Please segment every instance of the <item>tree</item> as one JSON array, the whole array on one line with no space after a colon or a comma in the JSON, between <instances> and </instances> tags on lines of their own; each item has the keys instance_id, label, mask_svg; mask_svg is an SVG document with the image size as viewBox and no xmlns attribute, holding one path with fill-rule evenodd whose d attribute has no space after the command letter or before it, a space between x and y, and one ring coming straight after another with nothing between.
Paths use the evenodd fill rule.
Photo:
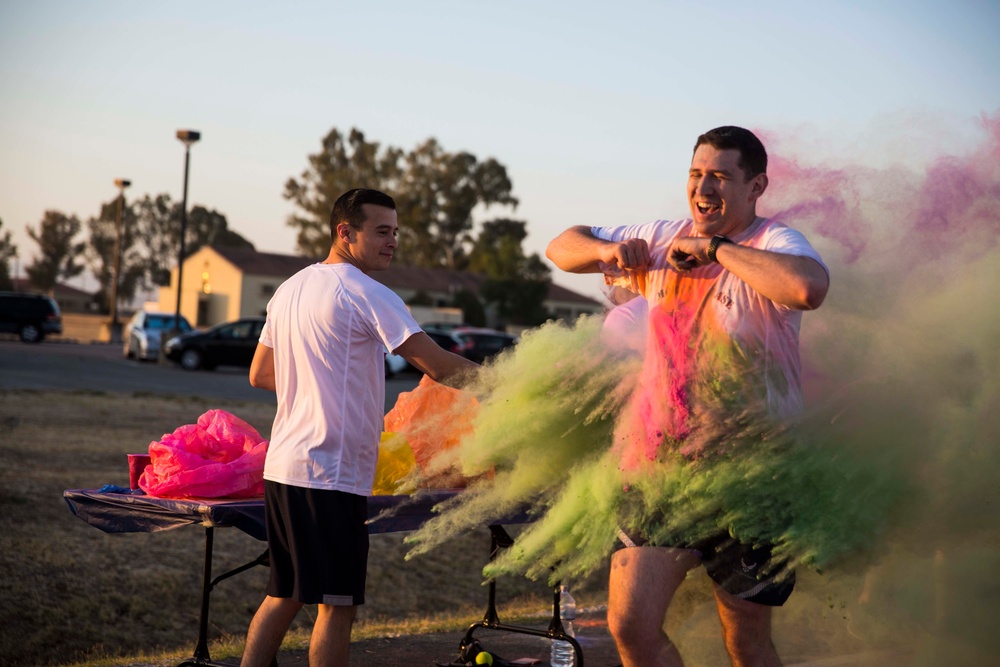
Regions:
<instances>
[{"instance_id":1,"label":"tree","mask_svg":"<svg viewBox=\"0 0 1000 667\"><path fill-rule=\"evenodd\" d=\"M480 205L518 205L505 167L493 158L481 162L469 152L448 153L432 137L408 153L398 148L367 141L359 130L353 128L346 140L335 127L323 140L321 152L309 156L309 168L301 174L301 180L289 179L285 187L285 198L294 202L299 211L288 219L288 225L298 229L297 250L309 256L325 256L330 247L329 217L333 204L342 193L354 187L369 187L384 190L396 199L400 229L397 259L404 263L417 266L465 269L468 263L468 250L473 240L473 210Z\"/></svg>"},{"instance_id":2,"label":"tree","mask_svg":"<svg viewBox=\"0 0 1000 667\"><path fill-rule=\"evenodd\" d=\"M452 306L461 309L463 314L462 322L475 326L482 327L486 326L486 314L482 302L475 293L467 289L461 289L454 293L452 300Z\"/></svg>"},{"instance_id":3,"label":"tree","mask_svg":"<svg viewBox=\"0 0 1000 667\"><path fill-rule=\"evenodd\" d=\"M169 195L164 193L153 197L147 195L133 203L137 240L142 246L145 268L145 282L147 287L169 284L170 269L177 264L181 218L180 203L173 203ZM230 228L225 214L197 205L188 212L185 237L185 252L187 257L205 245L232 247L255 248L251 242Z\"/></svg>"},{"instance_id":4,"label":"tree","mask_svg":"<svg viewBox=\"0 0 1000 667\"><path fill-rule=\"evenodd\" d=\"M12 242L12 235L10 230L5 232L0 231L0 290L10 290L14 287L10 269L10 260L17 255L17 248ZM3 222L0 218L0 230L3 228Z\"/></svg>"},{"instance_id":5,"label":"tree","mask_svg":"<svg viewBox=\"0 0 1000 667\"><path fill-rule=\"evenodd\" d=\"M396 260L407 265L477 271L489 277L480 296L496 305L499 314L513 323L537 324L547 317L542 305L549 291L549 271L538 255L525 256L521 244L527 235L525 222L501 218L485 223L476 236L473 213L478 207L505 206L516 208L518 202L505 166L492 157L481 161L469 152L450 153L431 137L409 152L367 141L363 133L354 128L346 138L334 127L323 140L321 152L308 156L309 166L298 179L287 180L284 196L298 208L286 224L298 230L297 251L310 256L325 256L330 247L329 216L336 198L353 187L378 188L394 196L400 227ZM479 319L475 309L483 304L472 294L474 302L462 302L463 311Z\"/></svg>"},{"instance_id":6,"label":"tree","mask_svg":"<svg viewBox=\"0 0 1000 667\"><path fill-rule=\"evenodd\" d=\"M135 215L135 234L140 241L145 254L145 274L149 286L164 286L169 284L170 268L175 265L177 260L180 225L180 207L172 203L169 195L164 193L153 197L147 195L131 204Z\"/></svg>"},{"instance_id":7,"label":"tree","mask_svg":"<svg viewBox=\"0 0 1000 667\"><path fill-rule=\"evenodd\" d=\"M472 211L480 204L488 206L495 204L516 206L518 202L511 194L512 184L503 165L492 158L480 163L475 156L466 152L452 154L444 151L434 138L430 138L406 156L406 171L396 199L400 218L405 224L401 226L399 252L406 264L464 270L468 266L467 247L473 240L471 234L473 227Z\"/></svg>"},{"instance_id":8,"label":"tree","mask_svg":"<svg viewBox=\"0 0 1000 667\"><path fill-rule=\"evenodd\" d=\"M199 205L193 207L187 216L185 251L189 255L207 245L239 248L254 249L254 244L228 226L228 222L225 215L215 210L211 210Z\"/></svg>"},{"instance_id":9,"label":"tree","mask_svg":"<svg viewBox=\"0 0 1000 667\"><path fill-rule=\"evenodd\" d=\"M483 283L480 294L486 302L495 304L498 316L503 320L510 323L528 326L534 326L544 323L549 316L543 305L548 294L550 283L548 268L536 253L525 259L524 276L519 278L489 278Z\"/></svg>"},{"instance_id":10,"label":"tree","mask_svg":"<svg viewBox=\"0 0 1000 667\"><path fill-rule=\"evenodd\" d=\"M504 218L484 222L473 246L469 261L469 269L486 275L492 278L514 278L519 276L524 268L526 259L521 244L527 237L526 222Z\"/></svg>"},{"instance_id":11,"label":"tree","mask_svg":"<svg viewBox=\"0 0 1000 667\"><path fill-rule=\"evenodd\" d=\"M179 246L181 204L172 202L168 194L163 193L153 197L147 195L126 205L123 215L119 287L119 300L125 302L132 300L138 291L169 283L170 269L176 265ZM96 296L104 309L108 308L114 274L115 227L118 213L118 198L102 205L100 216L89 220L90 240L89 257L92 271L97 278L100 286ZM188 257L206 244L254 248L253 244L229 227L225 214L199 205L192 208L188 214L185 237L185 252Z\"/></svg>"},{"instance_id":12,"label":"tree","mask_svg":"<svg viewBox=\"0 0 1000 667\"><path fill-rule=\"evenodd\" d=\"M290 216L286 224L297 229L297 250L305 256L326 257L331 244L329 217L336 199L347 190L357 187L368 187L392 193L396 190L400 179L402 150L390 147L380 150L380 144L366 141L363 133L354 128L346 138L334 127L322 141L322 151L308 157L309 165L298 180L291 178L286 182L284 196L299 208L300 212Z\"/></svg>"},{"instance_id":13,"label":"tree","mask_svg":"<svg viewBox=\"0 0 1000 667\"><path fill-rule=\"evenodd\" d=\"M135 211L127 202L121 212L120 244L118 240L119 196L102 204L99 216L88 219L87 224L90 233L87 257L90 268L98 282L98 288L94 295L96 301L102 311L109 311L111 306L112 286L115 276L115 251L118 244L119 265L117 299L119 303L132 301L139 288L147 288L145 261L141 246L137 242L137 231Z\"/></svg>"},{"instance_id":14,"label":"tree","mask_svg":"<svg viewBox=\"0 0 1000 667\"><path fill-rule=\"evenodd\" d=\"M74 237L81 231L82 226L77 216L68 216L58 211L49 210L44 213L37 230L26 225L27 234L39 245L40 256L25 268L29 280L36 288L51 293L59 280L72 278L80 274L84 267L82 261L86 243L73 241Z\"/></svg>"},{"instance_id":15,"label":"tree","mask_svg":"<svg viewBox=\"0 0 1000 667\"><path fill-rule=\"evenodd\" d=\"M487 278L481 289L481 296L487 302L495 305L498 316L507 322L531 326L543 323L548 316L543 304L548 295L550 280L550 270L536 253L526 257L521 244L527 236L526 222L502 218L484 223L470 255L470 269L485 274Z\"/></svg>"}]
</instances>

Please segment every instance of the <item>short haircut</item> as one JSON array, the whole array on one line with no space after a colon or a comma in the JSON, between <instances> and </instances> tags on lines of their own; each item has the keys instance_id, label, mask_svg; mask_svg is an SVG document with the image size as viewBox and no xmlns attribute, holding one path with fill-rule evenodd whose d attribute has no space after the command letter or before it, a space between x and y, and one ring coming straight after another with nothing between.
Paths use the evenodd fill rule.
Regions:
<instances>
[{"instance_id":1,"label":"short haircut","mask_svg":"<svg viewBox=\"0 0 1000 667\"><path fill-rule=\"evenodd\" d=\"M341 195L334 204L330 218L330 229L332 241L336 242L337 236L336 229L338 224L345 223L357 230L361 229L366 218L363 208L363 204L371 204L388 208L392 210L396 210L396 204L392 197L380 191L366 188L354 188Z\"/></svg>"},{"instance_id":2,"label":"short haircut","mask_svg":"<svg viewBox=\"0 0 1000 667\"><path fill-rule=\"evenodd\" d=\"M694 147L695 153L702 144L707 144L719 150L735 149L741 153L738 165L744 171L745 179L749 180L759 174L766 174L767 166L767 154L763 144L751 131L735 126L721 126L713 129L699 136Z\"/></svg>"}]
</instances>

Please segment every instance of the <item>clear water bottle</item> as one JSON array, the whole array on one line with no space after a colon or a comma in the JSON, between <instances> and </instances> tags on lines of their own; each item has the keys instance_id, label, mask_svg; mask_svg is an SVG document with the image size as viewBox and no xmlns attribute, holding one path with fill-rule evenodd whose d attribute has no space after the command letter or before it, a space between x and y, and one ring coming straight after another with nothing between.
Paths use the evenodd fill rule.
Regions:
<instances>
[{"instance_id":1,"label":"clear water bottle","mask_svg":"<svg viewBox=\"0 0 1000 667\"><path fill-rule=\"evenodd\" d=\"M576 615L576 604L566 585L560 585L560 617L564 632L567 636L575 637L573 625ZM552 667L573 667L575 663L575 653L572 644L563 640L552 640L550 663Z\"/></svg>"}]
</instances>

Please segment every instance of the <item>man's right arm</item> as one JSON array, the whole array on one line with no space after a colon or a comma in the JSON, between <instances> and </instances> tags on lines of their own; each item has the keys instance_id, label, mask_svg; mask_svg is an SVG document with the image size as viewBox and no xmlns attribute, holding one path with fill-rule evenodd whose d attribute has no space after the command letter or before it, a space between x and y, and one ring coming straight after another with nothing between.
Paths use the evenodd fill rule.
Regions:
<instances>
[{"instance_id":1,"label":"man's right arm","mask_svg":"<svg viewBox=\"0 0 1000 667\"><path fill-rule=\"evenodd\" d=\"M272 391L276 390L275 378L273 349L258 342L251 365L249 375L249 379L251 386Z\"/></svg>"},{"instance_id":2,"label":"man's right arm","mask_svg":"<svg viewBox=\"0 0 1000 667\"><path fill-rule=\"evenodd\" d=\"M576 226L568 229L551 241L546 250L546 256L559 268L567 272L580 273L593 273L604 272L608 268L622 270L634 270L646 268L650 263L650 256L647 242L640 238L631 238L618 242L601 239L593 235L589 226Z\"/></svg>"},{"instance_id":3,"label":"man's right arm","mask_svg":"<svg viewBox=\"0 0 1000 667\"><path fill-rule=\"evenodd\" d=\"M473 373L478 369L479 365L465 358L445 350L436 343L425 333L421 331L408 337L394 352L403 357L412 365L436 381L459 389L465 378Z\"/></svg>"}]
</instances>

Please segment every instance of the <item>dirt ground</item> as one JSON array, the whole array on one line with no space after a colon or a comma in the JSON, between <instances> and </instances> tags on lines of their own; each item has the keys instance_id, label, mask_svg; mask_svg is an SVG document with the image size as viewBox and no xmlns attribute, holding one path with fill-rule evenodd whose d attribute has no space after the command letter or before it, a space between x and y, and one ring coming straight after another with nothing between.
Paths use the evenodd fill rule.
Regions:
<instances>
[{"instance_id":1,"label":"dirt ground","mask_svg":"<svg viewBox=\"0 0 1000 667\"><path fill-rule=\"evenodd\" d=\"M376 638L352 642L351 667L399 667L447 665L458 658L458 649L464 633L458 632ZM479 628L474 635L489 652L506 660L539 667L549 667L550 642L546 638ZM584 667L620 667L621 661L607 627L605 614L599 612L579 617L575 635L583 648ZM789 667L884 667L891 665L911 664L914 656L896 651L861 650L837 656L811 657L803 654L786 656L785 664ZM711 658L697 663L723 666L730 664L721 651L721 637L715 627L709 625L698 632L697 643L714 644L720 650ZM281 651L277 660L279 667L308 667L308 656L305 650ZM239 665L236 659L221 662L228 665Z\"/></svg>"},{"instance_id":2,"label":"dirt ground","mask_svg":"<svg viewBox=\"0 0 1000 667\"><path fill-rule=\"evenodd\" d=\"M378 638L352 642L351 667L408 667L416 665L427 667L450 663L458 658L458 651L464 632ZM487 651L508 661L524 659L524 664L547 667L549 663L550 641L543 637L479 628L474 635ZM584 667L612 667L622 664L607 627L603 613L580 617L576 635L584 652ZM308 667L308 656L305 650L282 651L278 658L279 667ZM239 664L236 660L224 664ZM532 628L546 629L543 625Z\"/></svg>"}]
</instances>

